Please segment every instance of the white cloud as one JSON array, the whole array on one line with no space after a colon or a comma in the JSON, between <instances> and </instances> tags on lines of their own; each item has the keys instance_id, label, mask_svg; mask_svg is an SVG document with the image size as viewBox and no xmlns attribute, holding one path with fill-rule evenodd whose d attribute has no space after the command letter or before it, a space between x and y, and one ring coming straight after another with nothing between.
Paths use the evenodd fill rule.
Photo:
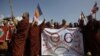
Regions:
<instances>
[{"instance_id":1,"label":"white cloud","mask_svg":"<svg viewBox=\"0 0 100 56\"><path fill-rule=\"evenodd\" d=\"M38 25L40 25L41 24L43 20L38 20ZM34 19L30 19L29 22L31 23L33 20Z\"/></svg>"},{"instance_id":2,"label":"white cloud","mask_svg":"<svg viewBox=\"0 0 100 56\"><path fill-rule=\"evenodd\" d=\"M19 16L15 18L18 20L19 21L23 20L22 19L22 17ZM38 20L38 25L40 25L41 24L43 20ZM30 24L33 20L34 19L29 19Z\"/></svg>"},{"instance_id":3,"label":"white cloud","mask_svg":"<svg viewBox=\"0 0 100 56\"><path fill-rule=\"evenodd\" d=\"M19 16L15 18L19 21L22 20L22 17Z\"/></svg>"},{"instance_id":4,"label":"white cloud","mask_svg":"<svg viewBox=\"0 0 100 56\"><path fill-rule=\"evenodd\" d=\"M40 25L41 24L43 20L38 20L38 25Z\"/></svg>"},{"instance_id":5,"label":"white cloud","mask_svg":"<svg viewBox=\"0 0 100 56\"><path fill-rule=\"evenodd\" d=\"M4 17L4 15L0 15L0 19L3 19Z\"/></svg>"}]
</instances>

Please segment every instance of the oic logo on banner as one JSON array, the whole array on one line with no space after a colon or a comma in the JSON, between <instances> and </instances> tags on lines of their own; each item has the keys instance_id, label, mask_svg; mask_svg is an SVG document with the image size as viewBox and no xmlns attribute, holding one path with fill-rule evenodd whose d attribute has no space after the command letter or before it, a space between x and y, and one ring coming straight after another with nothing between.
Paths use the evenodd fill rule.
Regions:
<instances>
[{"instance_id":1,"label":"oic logo on banner","mask_svg":"<svg viewBox=\"0 0 100 56\"><path fill-rule=\"evenodd\" d=\"M1 39L4 34L4 31L0 28L0 37Z\"/></svg>"},{"instance_id":2,"label":"oic logo on banner","mask_svg":"<svg viewBox=\"0 0 100 56\"><path fill-rule=\"evenodd\" d=\"M5 28L1 26L0 29L0 42L4 42L6 37L6 28Z\"/></svg>"},{"instance_id":3,"label":"oic logo on banner","mask_svg":"<svg viewBox=\"0 0 100 56\"><path fill-rule=\"evenodd\" d=\"M50 37L52 42L56 42L55 43L59 42L60 38L60 36L56 33L50 35L52 36Z\"/></svg>"}]
</instances>

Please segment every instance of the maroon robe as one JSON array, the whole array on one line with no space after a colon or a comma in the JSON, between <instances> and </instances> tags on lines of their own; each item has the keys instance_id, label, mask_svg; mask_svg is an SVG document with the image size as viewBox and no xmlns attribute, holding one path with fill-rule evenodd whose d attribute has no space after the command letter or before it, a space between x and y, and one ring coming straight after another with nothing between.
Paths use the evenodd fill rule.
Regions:
<instances>
[{"instance_id":1,"label":"maroon robe","mask_svg":"<svg viewBox=\"0 0 100 56\"><path fill-rule=\"evenodd\" d=\"M29 33L30 39L29 37L30 41L30 54L31 56L35 56L39 54L40 48L40 43L39 32L39 28L35 23L32 27L31 25L30 31L30 35Z\"/></svg>"},{"instance_id":2,"label":"maroon robe","mask_svg":"<svg viewBox=\"0 0 100 56\"><path fill-rule=\"evenodd\" d=\"M94 19L90 16L88 19L89 19L88 23L87 24L83 29L82 27L83 33L84 44L85 54L89 51L91 52L92 56L100 56L100 41L99 37L100 39L99 33L100 35L99 30L100 32L99 28L100 29L99 27L100 25L98 25L98 21Z\"/></svg>"},{"instance_id":3,"label":"maroon robe","mask_svg":"<svg viewBox=\"0 0 100 56\"><path fill-rule=\"evenodd\" d=\"M38 26L37 24L33 24L30 28L29 36L30 42L30 56L35 56L40 55L41 51L41 33L43 29L45 26L44 22L46 21L44 20L41 25Z\"/></svg>"},{"instance_id":4,"label":"maroon robe","mask_svg":"<svg viewBox=\"0 0 100 56\"><path fill-rule=\"evenodd\" d=\"M14 34L12 38L13 38L12 41L11 46L12 44L12 56L23 56L24 55L24 51L25 43L27 37L29 26L29 19L23 19L23 20L19 22L17 28L17 32Z\"/></svg>"}]
</instances>

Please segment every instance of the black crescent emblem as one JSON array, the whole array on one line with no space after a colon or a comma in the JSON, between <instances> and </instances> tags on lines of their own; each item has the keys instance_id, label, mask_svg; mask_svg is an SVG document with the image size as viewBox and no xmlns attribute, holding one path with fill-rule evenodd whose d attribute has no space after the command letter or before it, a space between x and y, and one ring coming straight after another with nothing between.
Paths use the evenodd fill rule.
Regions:
<instances>
[{"instance_id":1,"label":"black crescent emblem","mask_svg":"<svg viewBox=\"0 0 100 56\"><path fill-rule=\"evenodd\" d=\"M64 38L65 42L70 43L71 43L73 39L71 38L72 36L72 34L70 33L65 33ZM69 34L70 34L70 37L65 37Z\"/></svg>"}]
</instances>

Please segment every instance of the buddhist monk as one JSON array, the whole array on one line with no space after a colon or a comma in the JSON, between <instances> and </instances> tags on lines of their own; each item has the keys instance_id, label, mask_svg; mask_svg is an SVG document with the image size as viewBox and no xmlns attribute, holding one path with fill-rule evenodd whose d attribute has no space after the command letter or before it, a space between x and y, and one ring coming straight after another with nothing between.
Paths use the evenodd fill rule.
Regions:
<instances>
[{"instance_id":1,"label":"buddhist monk","mask_svg":"<svg viewBox=\"0 0 100 56\"><path fill-rule=\"evenodd\" d=\"M84 41L85 49L85 53L89 51L90 53L91 51L92 56L100 56L100 38L99 40L100 36L99 37L100 32L99 34L100 29L99 31L100 28L97 26L100 26L100 25L98 25L98 21L95 19L93 19L92 15L89 15L87 19L88 19L88 22L86 26L82 29L83 31L83 36L85 43Z\"/></svg>"},{"instance_id":2,"label":"buddhist monk","mask_svg":"<svg viewBox=\"0 0 100 56\"><path fill-rule=\"evenodd\" d=\"M23 19L22 20L18 22L16 33L13 34L11 45L11 56L24 56L24 52L25 48L24 50L25 44L25 42L28 35L29 25L29 13L28 12L24 12L22 17Z\"/></svg>"},{"instance_id":3,"label":"buddhist monk","mask_svg":"<svg viewBox=\"0 0 100 56\"><path fill-rule=\"evenodd\" d=\"M30 42L30 56L40 56L41 54L41 33L43 29L45 24L44 25L45 20L39 25L38 26L36 21L32 22L34 23L30 26L29 36Z\"/></svg>"}]
</instances>

